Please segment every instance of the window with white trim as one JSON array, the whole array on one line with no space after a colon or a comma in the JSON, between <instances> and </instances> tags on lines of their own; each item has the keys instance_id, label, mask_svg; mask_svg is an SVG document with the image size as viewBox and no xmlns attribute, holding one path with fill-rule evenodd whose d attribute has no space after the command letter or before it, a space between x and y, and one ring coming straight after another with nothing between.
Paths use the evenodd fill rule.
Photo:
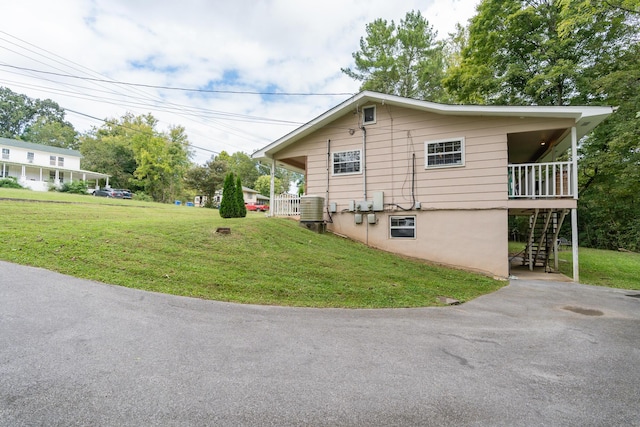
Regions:
<instances>
[{"instance_id":1,"label":"window with white trim","mask_svg":"<svg viewBox=\"0 0 640 427\"><path fill-rule=\"evenodd\" d=\"M410 238L412 239L416 237L416 216L390 216L390 238Z\"/></svg>"},{"instance_id":2,"label":"window with white trim","mask_svg":"<svg viewBox=\"0 0 640 427\"><path fill-rule=\"evenodd\" d=\"M363 125L371 124L375 124L376 122L376 107L374 106L367 106L362 109L362 119Z\"/></svg>"},{"instance_id":3,"label":"window with white trim","mask_svg":"<svg viewBox=\"0 0 640 427\"><path fill-rule=\"evenodd\" d=\"M2 148L2 159L7 160L10 158L10 150L7 148Z\"/></svg>"},{"instance_id":4,"label":"window with white trim","mask_svg":"<svg viewBox=\"0 0 640 427\"><path fill-rule=\"evenodd\" d=\"M32 152L27 152L27 162L29 163L33 163L34 161L34 153Z\"/></svg>"},{"instance_id":5,"label":"window with white trim","mask_svg":"<svg viewBox=\"0 0 640 427\"><path fill-rule=\"evenodd\" d=\"M346 174L353 174L361 172L361 150L354 150L350 151L334 152L332 157L333 161L333 175Z\"/></svg>"},{"instance_id":6,"label":"window with white trim","mask_svg":"<svg viewBox=\"0 0 640 427\"><path fill-rule=\"evenodd\" d=\"M64 157L58 157L58 166L60 167L64 167Z\"/></svg>"},{"instance_id":7,"label":"window with white trim","mask_svg":"<svg viewBox=\"0 0 640 427\"><path fill-rule=\"evenodd\" d=\"M456 138L430 141L425 142L425 169L432 168L460 166L464 166L464 137Z\"/></svg>"},{"instance_id":8,"label":"window with white trim","mask_svg":"<svg viewBox=\"0 0 640 427\"><path fill-rule=\"evenodd\" d=\"M50 156L50 164L51 166L55 166L56 164L56 156Z\"/></svg>"}]
</instances>

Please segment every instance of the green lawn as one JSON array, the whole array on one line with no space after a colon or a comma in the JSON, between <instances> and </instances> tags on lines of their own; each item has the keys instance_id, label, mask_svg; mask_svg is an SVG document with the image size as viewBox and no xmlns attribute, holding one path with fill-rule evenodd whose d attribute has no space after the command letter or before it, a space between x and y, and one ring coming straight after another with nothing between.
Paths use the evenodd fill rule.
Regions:
<instances>
[{"instance_id":1,"label":"green lawn","mask_svg":"<svg viewBox=\"0 0 640 427\"><path fill-rule=\"evenodd\" d=\"M437 296L444 296L466 301L495 290L507 284L484 276L440 267L369 248L361 244L330 234L315 234L299 226L293 220L268 218L262 213L251 213L244 219L220 219L217 210L55 193L41 193L0 188L0 211L3 215L0 230L0 259L26 265L36 266L83 278L140 289L208 299L246 303L320 307L413 307L438 305ZM231 227L231 234L225 235L214 232L217 227Z\"/></svg>"},{"instance_id":2,"label":"green lawn","mask_svg":"<svg viewBox=\"0 0 640 427\"><path fill-rule=\"evenodd\" d=\"M579 270L580 282L586 284L636 290L640 290L640 253L633 253L603 250L588 248L579 248ZM571 277L573 268L572 259L572 250L559 250L559 268L561 273ZM525 243L509 242L509 253L516 253L524 249Z\"/></svg>"}]
</instances>

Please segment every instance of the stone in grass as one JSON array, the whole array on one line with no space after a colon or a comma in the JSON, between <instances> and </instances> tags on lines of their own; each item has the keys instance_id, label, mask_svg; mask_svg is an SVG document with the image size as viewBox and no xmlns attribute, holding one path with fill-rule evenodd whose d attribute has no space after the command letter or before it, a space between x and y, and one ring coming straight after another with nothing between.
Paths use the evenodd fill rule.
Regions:
<instances>
[{"instance_id":1,"label":"stone in grass","mask_svg":"<svg viewBox=\"0 0 640 427\"><path fill-rule=\"evenodd\" d=\"M229 234L231 233L231 229L228 227L219 227L216 229L216 233L225 234Z\"/></svg>"},{"instance_id":2,"label":"stone in grass","mask_svg":"<svg viewBox=\"0 0 640 427\"><path fill-rule=\"evenodd\" d=\"M437 296L437 301L443 304L448 305L459 305L460 303L460 301L452 298L440 296L438 298Z\"/></svg>"}]
</instances>

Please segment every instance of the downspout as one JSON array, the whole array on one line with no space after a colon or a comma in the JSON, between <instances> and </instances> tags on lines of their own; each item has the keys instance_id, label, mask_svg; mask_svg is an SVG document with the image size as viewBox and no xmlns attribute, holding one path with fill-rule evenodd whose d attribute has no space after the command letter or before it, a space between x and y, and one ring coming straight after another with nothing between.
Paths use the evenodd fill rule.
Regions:
<instances>
[{"instance_id":1,"label":"downspout","mask_svg":"<svg viewBox=\"0 0 640 427\"><path fill-rule=\"evenodd\" d=\"M361 162L362 162L363 178L363 200L366 201L367 199L367 186L366 163L366 129L364 126L360 126L363 132L363 143L362 141L363 148L363 152Z\"/></svg>"},{"instance_id":2,"label":"downspout","mask_svg":"<svg viewBox=\"0 0 640 427\"><path fill-rule=\"evenodd\" d=\"M330 170L332 162L331 161L331 150L330 148L331 140L327 138L327 162L326 169L327 173L326 192L326 198L325 196L326 204L325 206L327 214L329 218L329 223L333 223L331 213L329 209L329 198L330 178L330 174L331 174Z\"/></svg>"}]
</instances>

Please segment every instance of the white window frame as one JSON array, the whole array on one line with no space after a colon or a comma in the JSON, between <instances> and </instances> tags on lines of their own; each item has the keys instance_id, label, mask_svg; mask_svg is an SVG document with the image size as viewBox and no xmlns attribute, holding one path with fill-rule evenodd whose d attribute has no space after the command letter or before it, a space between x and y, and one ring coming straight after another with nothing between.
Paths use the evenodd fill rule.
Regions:
<instances>
[{"instance_id":1,"label":"white window frame","mask_svg":"<svg viewBox=\"0 0 640 427\"><path fill-rule=\"evenodd\" d=\"M375 124L377 120L377 110L375 105L367 105L369 106L364 106L362 109L362 124L364 125L368 125ZM369 110L367 109L372 109L373 111L373 120L366 121L365 117L365 110Z\"/></svg>"},{"instance_id":2,"label":"white window frame","mask_svg":"<svg viewBox=\"0 0 640 427\"><path fill-rule=\"evenodd\" d=\"M331 157L332 161L331 169L332 175L336 176L353 175L358 174L362 174L364 160L362 157L362 149L356 149L354 150L349 150L339 151L333 152ZM335 167L337 163L336 160L336 155L348 153L355 153L358 152L358 160L347 161L337 162L340 163L352 163L359 162L359 168L357 171L341 172L336 172Z\"/></svg>"},{"instance_id":3,"label":"white window frame","mask_svg":"<svg viewBox=\"0 0 640 427\"><path fill-rule=\"evenodd\" d=\"M64 157L58 157L58 166L60 167L64 167Z\"/></svg>"},{"instance_id":4,"label":"white window frame","mask_svg":"<svg viewBox=\"0 0 640 427\"><path fill-rule=\"evenodd\" d=\"M417 221L417 217L414 215L394 215L389 217L389 237L392 239L416 239L417 233L417 229L416 225ZM394 236L393 233L394 230L413 230L413 236ZM400 219L405 220L410 218L413 219L413 225L393 225L394 219Z\"/></svg>"},{"instance_id":5,"label":"white window frame","mask_svg":"<svg viewBox=\"0 0 640 427\"><path fill-rule=\"evenodd\" d=\"M2 148L2 159L5 160L9 160L10 158L10 149L6 148Z\"/></svg>"},{"instance_id":6,"label":"white window frame","mask_svg":"<svg viewBox=\"0 0 640 427\"><path fill-rule=\"evenodd\" d=\"M34 163L35 156L34 152L27 152L27 162L32 164L33 163Z\"/></svg>"},{"instance_id":7,"label":"white window frame","mask_svg":"<svg viewBox=\"0 0 640 427\"><path fill-rule=\"evenodd\" d=\"M57 158L56 156L50 156L50 166L56 166L56 162Z\"/></svg>"},{"instance_id":8,"label":"white window frame","mask_svg":"<svg viewBox=\"0 0 640 427\"><path fill-rule=\"evenodd\" d=\"M426 141L424 146L425 164L425 169L449 168L452 167L461 167L465 166L465 137L453 137L455 138L450 138L435 140ZM429 158L435 157L443 154L447 155L454 154L460 154L460 163L449 163L441 164L429 165ZM449 143L457 143L460 142L460 150L440 153L429 154L429 146L433 145Z\"/></svg>"}]
</instances>

